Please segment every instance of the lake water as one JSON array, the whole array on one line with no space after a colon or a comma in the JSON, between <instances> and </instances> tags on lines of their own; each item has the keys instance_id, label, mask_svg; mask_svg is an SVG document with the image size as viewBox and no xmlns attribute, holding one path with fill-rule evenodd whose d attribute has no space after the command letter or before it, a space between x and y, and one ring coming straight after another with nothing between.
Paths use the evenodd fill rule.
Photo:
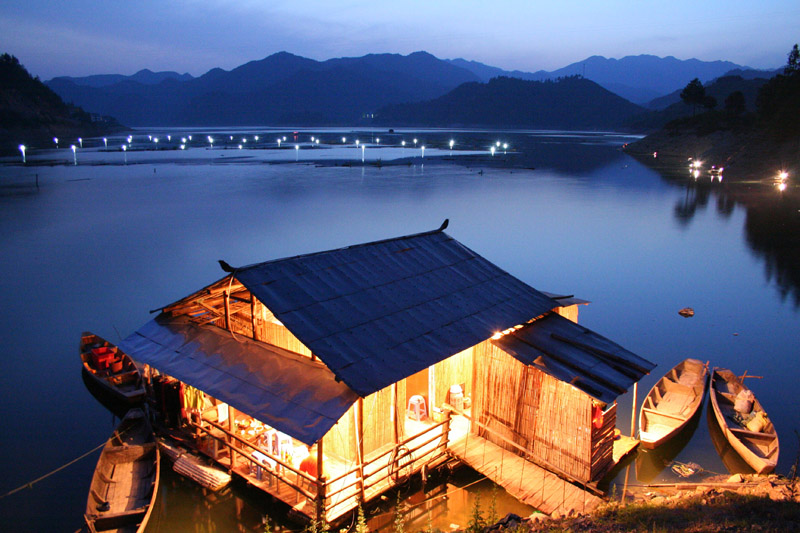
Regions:
<instances>
[{"instance_id":1,"label":"lake water","mask_svg":"<svg viewBox=\"0 0 800 533\"><path fill-rule=\"evenodd\" d=\"M195 143L188 151L140 151L147 145L141 132L130 153L77 150L75 166L72 150L29 151L27 168L17 158L0 161L0 273L2 277L0 388L4 415L0 443L0 494L30 482L103 443L117 422L83 386L77 350L80 333L89 329L116 342L150 319L149 312L223 276L216 259L240 265L434 229L449 217L448 234L539 290L575 295L593 302L579 311L581 323L659 365L639 383L639 403L658 377L687 356L763 377L747 381L772 418L782 439L778 472L786 475L798 452L798 347L800 287L800 203L794 190L779 192L772 184L756 183L737 187L705 178L691 181L683 168L652 169L621 152L626 136L543 132L365 132L317 130L298 133L298 149L249 149L206 149ZM280 523L278 511L240 487L210 498L186 480L166 472L158 508L147 531L259 531L265 512ZM96 452L27 489L0 499L0 521L18 531L75 531L81 527L89 481L98 456ZM740 468L724 449L725 463L715 447L705 411L680 441L657 454L639 454L622 465L612 483L633 483L676 480L664 461L697 462L708 473ZM438 505L434 527L465 526L473 496L480 493L485 509L490 486L473 474L460 472L439 484L404 489L413 505ZM631 393L619 398L618 428L630 433ZM531 512L503 495L498 497L498 514ZM391 527L391 507L374 510L373 526ZM361 166L361 149L339 143L343 135L365 139L365 166ZM491 157L486 148L497 139L510 143L505 155L501 145ZM677 315L687 305L697 312L691 319ZM322 138L321 148L311 149L310 134ZM424 159L412 139L428 144ZM423 515L410 529L427 526ZM193 136L204 139L208 132L194 129ZM86 145L101 146L103 140L86 140ZM266 136L293 134L263 130ZM456 139L452 155L446 141Z\"/></svg>"}]
</instances>

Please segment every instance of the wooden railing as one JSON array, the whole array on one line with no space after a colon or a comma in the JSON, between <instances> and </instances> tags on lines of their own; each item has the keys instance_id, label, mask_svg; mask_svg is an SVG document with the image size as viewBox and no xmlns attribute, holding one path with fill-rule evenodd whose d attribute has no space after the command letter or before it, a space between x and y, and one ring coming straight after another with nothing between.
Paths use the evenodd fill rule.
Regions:
<instances>
[{"instance_id":1,"label":"wooden railing","mask_svg":"<svg viewBox=\"0 0 800 533\"><path fill-rule=\"evenodd\" d=\"M242 448L234 447L228 440L213 434L210 428L191 422L190 426L199 429L229 449L231 460L231 469L235 468L235 453L256 464L264 465L259 459L253 456L253 452L257 452L266 456L282 468L269 471L271 474L305 497L315 500L316 496L298 483L301 480L305 480L311 485L318 485L318 480L301 471L296 469L290 464L263 450L220 425L204 418L205 423L221 432L232 441L238 442ZM283 473L287 471L293 473L293 479Z\"/></svg>"},{"instance_id":2,"label":"wooden railing","mask_svg":"<svg viewBox=\"0 0 800 533\"><path fill-rule=\"evenodd\" d=\"M190 426L204 433L229 450L232 470L236 468L237 456L257 464L264 465L253 453L257 452L266 456L281 467L268 470L269 474L285 484L300 496L315 502L317 514L329 518L336 507L340 511L332 515L336 517L392 487L406 477L446 456L451 420L451 413L446 411L446 418L423 431L392 445L363 463L355 466L329 480L322 476L316 478L296 469L290 464L267 452L215 422L203 418L203 425L189 421ZM316 494L305 488L304 484L316 488ZM216 429L221 434L213 434Z\"/></svg>"},{"instance_id":3,"label":"wooden railing","mask_svg":"<svg viewBox=\"0 0 800 533\"><path fill-rule=\"evenodd\" d=\"M448 436L452 417L448 411L444 420L429 427L424 431L400 441L383 451L371 457L361 465L357 465L327 482L327 490L325 504L326 515L337 506L346 509L355 508L361 500L367 500L402 481L406 477L421 470L424 466L430 464L447 455ZM438 444L431 446L430 445L438 440ZM347 478L352 476L354 480L350 481Z\"/></svg>"}]
</instances>

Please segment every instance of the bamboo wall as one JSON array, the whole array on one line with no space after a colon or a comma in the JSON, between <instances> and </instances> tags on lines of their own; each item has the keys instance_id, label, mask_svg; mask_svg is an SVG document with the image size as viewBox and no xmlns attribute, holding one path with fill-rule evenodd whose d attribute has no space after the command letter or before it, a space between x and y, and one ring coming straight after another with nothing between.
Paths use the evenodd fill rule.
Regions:
<instances>
[{"instance_id":1,"label":"bamboo wall","mask_svg":"<svg viewBox=\"0 0 800 533\"><path fill-rule=\"evenodd\" d=\"M261 341L304 355L311 356L312 352L284 326L275 322L275 318L272 312L267 308L260 301L256 300L255 304L255 318L256 338Z\"/></svg>"},{"instance_id":2,"label":"bamboo wall","mask_svg":"<svg viewBox=\"0 0 800 533\"><path fill-rule=\"evenodd\" d=\"M570 306L560 307L555 308L554 311L561 316L573 322L578 323L579 305L571 305Z\"/></svg>"},{"instance_id":3,"label":"bamboo wall","mask_svg":"<svg viewBox=\"0 0 800 533\"><path fill-rule=\"evenodd\" d=\"M587 481L592 480L592 439L591 412L592 398L568 384L556 379L537 369L523 364L491 343L487 341L475 347L475 397L472 416L491 430L478 433L498 445L515 452L513 447L494 436L493 431L525 448L533 459L553 466L580 480ZM605 441L597 445L598 455L607 448Z\"/></svg>"},{"instance_id":4,"label":"bamboo wall","mask_svg":"<svg viewBox=\"0 0 800 533\"><path fill-rule=\"evenodd\" d=\"M472 395L473 365L473 348L469 348L450 357L434 365L435 406L441 407L448 398L448 392L451 386L457 384L462 385L464 389L463 393L465 397ZM432 406L428 406L429 411L432 411Z\"/></svg>"},{"instance_id":5,"label":"bamboo wall","mask_svg":"<svg viewBox=\"0 0 800 533\"><path fill-rule=\"evenodd\" d=\"M334 458L346 464L356 464L357 458L356 435L356 414L357 404L354 404L325 435L323 438L323 449L324 455Z\"/></svg>"},{"instance_id":6,"label":"bamboo wall","mask_svg":"<svg viewBox=\"0 0 800 533\"><path fill-rule=\"evenodd\" d=\"M363 424L364 436L364 452L366 458L371 453L380 449L388 444L394 444L394 436L395 426L397 422L399 440L403 438L403 418L405 411L404 407L406 399L404 383L400 382L397 387L397 412L392 413L394 406L392 390L392 386L387 387L365 398L363 402L364 410Z\"/></svg>"}]
</instances>

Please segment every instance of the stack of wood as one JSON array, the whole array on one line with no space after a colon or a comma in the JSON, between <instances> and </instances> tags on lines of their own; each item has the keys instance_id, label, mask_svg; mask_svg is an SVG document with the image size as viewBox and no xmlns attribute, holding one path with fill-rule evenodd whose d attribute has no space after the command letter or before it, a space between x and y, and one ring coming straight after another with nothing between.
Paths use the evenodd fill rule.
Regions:
<instances>
[{"instance_id":1,"label":"stack of wood","mask_svg":"<svg viewBox=\"0 0 800 533\"><path fill-rule=\"evenodd\" d=\"M230 475L216 467L206 464L203 459L192 454L186 450L163 438L159 438L159 445L164 454L173 462L173 470L182 475L213 491L219 491L230 483L231 479Z\"/></svg>"}]
</instances>

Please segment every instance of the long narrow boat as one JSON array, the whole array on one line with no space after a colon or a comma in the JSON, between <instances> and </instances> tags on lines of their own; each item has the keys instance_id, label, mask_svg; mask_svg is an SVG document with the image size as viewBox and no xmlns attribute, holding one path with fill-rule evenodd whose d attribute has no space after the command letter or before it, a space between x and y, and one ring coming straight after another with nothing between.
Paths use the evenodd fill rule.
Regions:
<instances>
[{"instance_id":1,"label":"long narrow boat","mask_svg":"<svg viewBox=\"0 0 800 533\"><path fill-rule=\"evenodd\" d=\"M103 449L93 476L84 517L90 532L140 533L144 530L151 514L157 493L159 481L160 455L150 423L141 409L133 409L128 412Z\"/></svg>"},{"instance_id":2,"label":"long narrow boat","mask_svg":"<svg viewBox=\"0 0 800 533\"><path fill-rule=\"evenodd\" d=\"M116 346L101 337L85 331L81 336L80 353L84 374L102 389L121 402L130 405L140 404L145 398L145 387L140 372L131 358Z\"/></svg>"},{"instance_id":3,"label":"long narrow boat","mask_svg":"<svg viewBox=\"0 0 800 533\"><path fill-rule=\"evenodd\" d=\"M753 431L743 426L736 420L749 413L739 413L735 407L738 395L741 391L750 391L735 374L728 369L714 368L711 376L710 397L715 417L726 439L734 450L759 474L772 472L777 464L779 453L779 442L777 433L771 421L765 415L763 419L764 425L759 431ZM759 401L753 396L751 413L765 413Z\"/></svg>"},{"instance_id":4,"label":"long narrow boat","mask_svg":"<svg viewBox=\"0 0 800 533\"><path fill-rule=\"evenodd\" d=\"M695 359L685 359L673 368L656 383L645 398L640 411L639 425L640 429L640 441L643 447L651 449L657 447L670 439L683 429L698 410L703 401L708 374L707 364Z\"/></svg>"}]
</instances>

